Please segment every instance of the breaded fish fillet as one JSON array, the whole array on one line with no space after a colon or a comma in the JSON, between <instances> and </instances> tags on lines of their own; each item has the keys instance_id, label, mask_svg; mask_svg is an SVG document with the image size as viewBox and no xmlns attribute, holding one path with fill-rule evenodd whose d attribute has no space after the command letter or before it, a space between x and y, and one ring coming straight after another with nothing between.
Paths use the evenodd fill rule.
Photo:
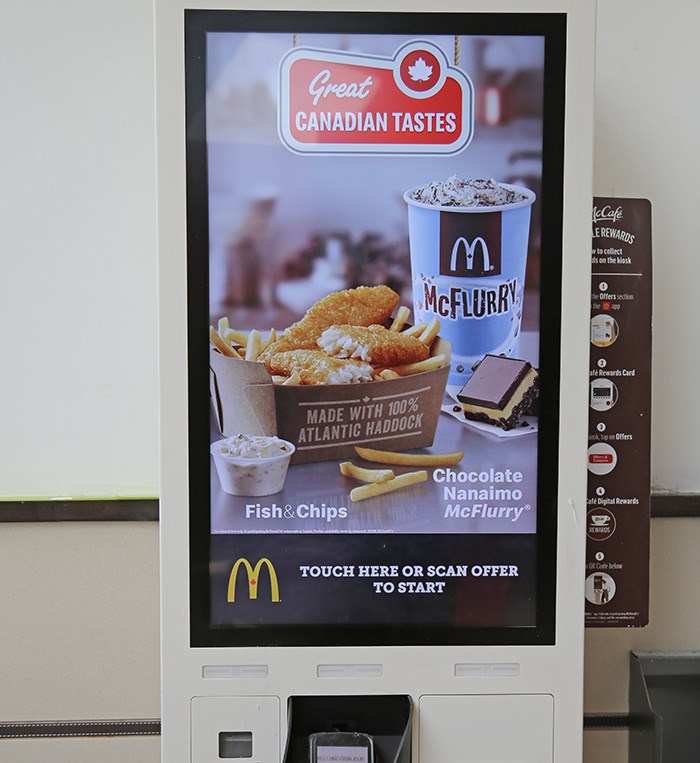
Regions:
<instances>
[{"instance_id":1,"label":"breaded fish fillet","mask_svg":"<svg viewBox=\"0 0 700 763\"><path fill-rule=\"evenodd\" d=\"M373 377L373 369L369 364L361 361L331 357L319 349L313 350L302 349L276 353L264 361L269 374L278 374L291 375L296 372L299 376L303 384L317 385L322 384L345 384L372 381Z\"/></svg>"},{"instance_id":2,"label":"breaded fish fillet","mask_svg":"<svg viewBox=\"0 0 700 763\"><path fill-rule=\"evenodd\" d=\"M316 341L325 329L335 323L341 323L358 326L366 326L383 323L387 320L398 305L399 295L385 284L372 287L363 286L332 293L315 303L306 313L303 318L289 327L277 341L268 346L260 357L264 360L279 352L297 349L317 349Z\"/></svg>"},{"instance_id":3,"label":"breaded fish fillet","mask_svg":"<svg viewBox=\"0 0 700 763\"><path fill-rule=\"evenodd\" d=\"M349 325L333 325L323 332L317 343L325 352L334 357L364 360L376 367L390 367L422 361L429 357L429 348L416 337L403 335L379 325L364 327Z\"/></svg>"}]
</instances>

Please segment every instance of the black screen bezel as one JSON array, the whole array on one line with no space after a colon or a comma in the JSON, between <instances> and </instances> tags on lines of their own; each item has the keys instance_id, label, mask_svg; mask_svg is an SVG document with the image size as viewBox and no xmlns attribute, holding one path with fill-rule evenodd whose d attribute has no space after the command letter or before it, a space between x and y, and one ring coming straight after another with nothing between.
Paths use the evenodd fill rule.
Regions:
<instances>
[{"instance_id":1,"label":"black screen bezel","mask_svg":"<svg viewBox=\"0 0 700 763\"><path fill-rule=\"evenodd\" d=\"M192 647L289 646L482 645L551 645L555 643L560 363L566 49L567 16L563 13L438 13L185 10L185 81L188 319L189 530L190 540L190 643ZM540 379L537 490L538 495L536 602L536 624L531 627L467 628L446 625L416 626L367 624L212 626L210 619L210 546L209 367L207 342L202 339L209 327L208 242L208 191L206 125L206 36L208 32L237 32L438 35L543 35L545 44L541 227L540 320Z\"/></svg>"}]
</instances>

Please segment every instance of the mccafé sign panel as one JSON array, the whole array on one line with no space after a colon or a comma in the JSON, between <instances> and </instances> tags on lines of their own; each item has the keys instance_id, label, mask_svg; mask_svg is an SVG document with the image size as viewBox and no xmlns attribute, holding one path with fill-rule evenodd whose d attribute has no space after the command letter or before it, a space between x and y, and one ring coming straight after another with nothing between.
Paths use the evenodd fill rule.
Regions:
<instances>
[{"instance_id":1,"label":"mccaf\u00e9 sign panel","mask_svg":"<svg viewBox=\"0 0 700 763\"><path fill-rule=\"evenodd\" d=\"M391 58L296 47L282 60L280 68L279 133L284 144L293 151L304 153L399 153L454 154L464 149L473 137L473 86L468 77L459 69L450 65L441 48L427 41L414 41L399 48Z\"/></svg>"}]
</instances>

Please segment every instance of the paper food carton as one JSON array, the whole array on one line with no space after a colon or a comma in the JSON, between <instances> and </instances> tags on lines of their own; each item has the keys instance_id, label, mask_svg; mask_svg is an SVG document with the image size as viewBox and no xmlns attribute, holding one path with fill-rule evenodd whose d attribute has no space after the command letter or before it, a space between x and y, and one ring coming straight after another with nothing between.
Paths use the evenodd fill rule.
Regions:
<instances>
[{"instance_id":1,"label":"paper food carton","mask_svg":"<svg viewBox=\"0 0 700 763\"><path fill-rule=\"evenodd\" d=\"M449 372L450 343L438 337L431 346L431 356L445 354L446 362L441 368L386 381L332 385L274 385L263 363L245 361L225 356L210 346L210 385L212 404L219 428L225 438L239 434L277 436L293 443L297 447L291 463L344 459L355 455L354 445L363 445L388 450L404 450L432 446Z\"/></svg>"}]
</instances>

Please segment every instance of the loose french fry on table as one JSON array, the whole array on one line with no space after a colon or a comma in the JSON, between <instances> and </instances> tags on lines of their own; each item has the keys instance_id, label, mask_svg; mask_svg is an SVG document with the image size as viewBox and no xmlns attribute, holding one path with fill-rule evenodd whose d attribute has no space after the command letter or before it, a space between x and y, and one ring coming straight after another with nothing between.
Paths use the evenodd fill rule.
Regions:
<instances>
[{"instance_id":1,"label":"loose french fry on table","mask_svg":"<svg viewBox=\"0 0 700 763\"><path fill-rule=\"evenodd\" d=\"M387 469L367 469L356 465L351 462L348 461L340 463L340 470L343 475L355 479L368 483L383 483L395 477L394 471Z\"/></svg>"},{"instance_id":2,"label":"loose french fry on table","mask_svg":"<svg viewBox=\"0 0 700 763\"><path fill-rule=\"evenodd\" d=\"M391 492L410 485L422 482L427 481L428 477L426 470L406 473L382 483L372 483L363 485L353 489L350 493L350 497L352 501L358 501L374 497Z\"/></svg>"},{"instance_id":3,"label":"loose french fry on table","mask_svg":"<svg viewBox=\"0 0 700 763\"><path fill-rule=\"evenodd\" d=\"M360 457L367 461L391 465L414 466L427 466L432 467L457 465L464 456L464 451L457 451L433 454L413 454L389 451L385 451L355 446L355 450Z\"/></svg>"}]
</instances>

